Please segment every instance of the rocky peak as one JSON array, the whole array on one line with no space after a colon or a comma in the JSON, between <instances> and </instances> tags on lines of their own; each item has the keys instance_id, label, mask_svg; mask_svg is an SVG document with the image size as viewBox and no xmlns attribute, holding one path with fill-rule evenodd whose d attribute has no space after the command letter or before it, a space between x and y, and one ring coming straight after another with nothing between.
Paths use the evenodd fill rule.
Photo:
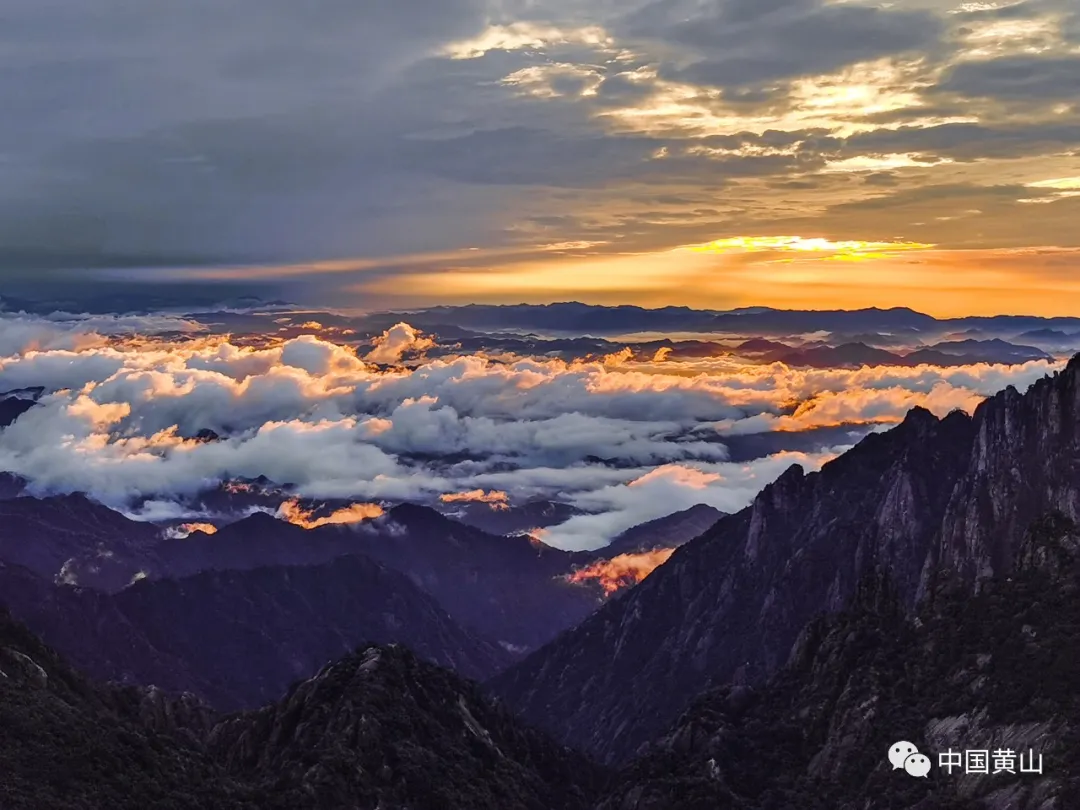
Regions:
<instances>
[{"instance_id":1,"label":"rocky peak","mask_svg":"<svg viewBox=\"0 0 1080 810\"><path fill-rule=\"evenodd\" d=\"M537 732L522 728L505 709L487 703L474 685L420 660L402 646L367 646L323 668L315 677L295 684L281 700L258 711L224 720L208 736L208 750L234 774L280 793L276 807L468 807L480 810L509 810L544 807L586 810L603 773L580 757L553 744Z\"/></svg>"},{"instance_id":2,"label":"rocky peak","mask_svg":"<svg viewBox=\"0 0 1080 810\"><path fill-rule=\"evenodd\" d=\"M981 404L971 416L957 411L940 420L924 408L913 409L895 429L871 435L814 474L789 469L744 511L721 520L710 532L685 546L638 587L491 682L494 690L522 709L527 718L609 762L624 760L708 682L760 683L785 662L810 617L839 610L849 603L862 576L888 570L899 601L910 612L946 578L955 578L969 594L983 582L1011 571L1030 525L1040 516L1053 512L1080 523L1080 355L1061 372L1038 381L1024 394L1010 387Z\"/></svg>"},{"instance_id":3,"label":"rocky peak","mask_svg":"<svg viewBox=\"0 0 1080 810\"><path fill-rule=\"evenodd\" d=\"M990 580L975 599L964 588L944 587L912 618L886 575L868 575L841 614L815 619L804 633L790 663L768 685L755 687L724 686L707 691L624 774L598 810L666 810L671 807L799 808L803 810L888 807L897 810L1050 810L1075 806L1080 796L1080 731L1076 724L1080 671L1074 651L1080 640L1080 573L1074 564L1044 557L1008 578ZM1014 772L980 775L941 769L937 755L950 750L1012 750ZM894 770L885 753L898 738L910 742L931 759L931 771L924 781ZM1032 548L1071 546L1076 527L1048 515L1033 527ZM1042 773L1019 773L1017 756L1042 755Z\"/></svg>"}]
</instances>

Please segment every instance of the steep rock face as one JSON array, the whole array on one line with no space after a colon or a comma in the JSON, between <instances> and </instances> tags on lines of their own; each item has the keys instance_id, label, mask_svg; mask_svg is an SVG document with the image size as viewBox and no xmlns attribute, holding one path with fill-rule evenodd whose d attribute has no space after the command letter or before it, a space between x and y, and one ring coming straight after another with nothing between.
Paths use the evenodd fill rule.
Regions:
<instances>
[{"instance_id":1,"label":"steep rock face","mask_svg":"<svg viewBox=\"0 0 1080 810\"><path fill-rule=\"evenodd\" d=\"M841 608L863 574L880 566L892 572L907 604L913 604L923 570L936 541L948 498L971 445L971 418L959 412L941 420L918 408L894 431L870 435L854 449L809 477L794 466L760 494L750 508L722 520L706 534L681 548L643 583L494 680L490 687L533 722L607 762L625 761L643 743L656 735L711 681L758 682L784 663L799 632L813 615Z\"/></svg>"},{"instance_id":2,"label":"steep rock face","mask_svg":"<svg viewBox=\"0 0 1080 810\"><path fill-rule=\"evenodd\" d=\"M1073 519L1080 517L1080 356L1075 357L1063 371L1039 381L1022 395L1011 386L980 405L974 416L975 438L966 466L952 494L943 524L939 557L944 566L960 571L966 578L987 577L1008 571L1026 526L1043 513L1054 509Z\"/></svg>"},{"instance_id":3,"label":"steep rock face","mask_svg":"<svg viewBox=\"0 0 1080 810\"><path fill-rule=\"evenodd\" d=\"M362 557L348 556L320 566L275 567L240 571L207 572L179 580L142 581L114 595L43 582L26 570L0 564L0 597L14 614L86 672L99 679L134 684L152 684L170 691L195 693L220 709L247 708L277 698L296 679L309 676L326 663L367 642L404 642L426 658L478 679L492 675L511 660L500 647L459 627L431 596L404 577Z\"/></svg>"},{"instance_id":4,"label":"steep rock face","mask_svg":"<svg viewBox=\"0 0 1080 810\"><path fill-rule=\"evenodd\" d=\"M918 408L901 425L885 434L874 434L816 474L805 476L793 469L761 493L749 509L721 521L711 532L685 546L640 586L492 682L493 690L567 741L610 761L623 761L708 682L757 683L784 661L792 641L812 615L841 609L861 575L876 569L889 571L902 603L910 610L934 589L939 574L955 575L975 592L989 577L1006 575L1012 568L1026 529L1039 515L1055 509L1074 521L1080 516L1080 356L1059 373L1039 381L1022 395L1011 387L981 404L971 418L956 412L941 420Z\"/></svg>"},{"instance_id":5,"label":"steep rock face","mask_svg":"<svg viewBox=\"0 0 1080 810\"><path fill-rule=\"evenodd\" d=\"M511 714L486 702L477 688L397 647L370 646L322 670L317 676L295 685L285 697L264 709L224 720L208 736L208 750L236 776L255 783L274 796L266 808L338 807L423 808L470 808L476 810L573 810L590 808L604 774L579 755L558 747L538 732L522 728Z\"/></svg>"},{"instance_id":6,"label":"steep rock face","mask_svg":"<svg viewBox=\"0 0 1080 810\"><path fill-rule=\"evenodd\" d=\"M642 758L627 768L599 810L655 810L736 807L748 810L797 807L801 810L932 810L1065 810L1080 801L1080 582L1075 534L1067 547L1055 544L1062 536L1053 527L1035 542L1025 563L1012 579L988 580L975 598L958 580L940 584L913 621L887 578L868 577L843 614L813 621L801 638L787 667L765 688L726 686L704 693ZM939 755L950 750L1012 750L1012 772L980 774L939 768ZM932 761L928 779L917 779L893 768L885 755L896 740L911 742ZM1031 767L1031 752L1043 757L1042 773L1019 773L1021 753Z\"/></svg>"}]
</instances>

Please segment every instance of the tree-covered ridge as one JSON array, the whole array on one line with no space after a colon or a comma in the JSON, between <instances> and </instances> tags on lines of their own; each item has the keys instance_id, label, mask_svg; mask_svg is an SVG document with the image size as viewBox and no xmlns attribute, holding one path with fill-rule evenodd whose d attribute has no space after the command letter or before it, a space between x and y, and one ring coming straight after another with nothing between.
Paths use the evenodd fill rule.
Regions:
<instances>
[{"instance_id":1,"label":"tree-covered ridge","mask_svg":"<svg viewBox=\"0 0 1080 810\"><path fill-rule=\"evenodd\" d=\"M0 613L0 806L5 810L146 810L223 810L356 808L388 810L467 808L498 810L588 809L604 775L587 761L520 724L503 709L488 703L472 684L397 647L369 646L328 667L315 677L296 684L281 701L262 710L219 718L190 697L172 698L157 690L94 684L73 670L5 612Z\"/></svg>"}]
</instances>

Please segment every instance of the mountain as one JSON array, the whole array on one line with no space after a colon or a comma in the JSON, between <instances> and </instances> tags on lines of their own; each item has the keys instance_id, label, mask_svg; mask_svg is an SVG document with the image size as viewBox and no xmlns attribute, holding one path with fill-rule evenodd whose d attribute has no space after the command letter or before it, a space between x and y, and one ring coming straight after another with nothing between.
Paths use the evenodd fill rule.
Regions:
<instances>
[{"instance_id":1,"label":"mountain","mask_svg":"<svg viewBox=\"0 0 1080 810\"><path fill-rule=\"evenodd\" d=\"M637 587L613 599L592 616L493 680L492 690L520 710L525 718L606 762L625 762L642 743L661 733L694 696L712 681L759 682L781 666L802 627L814 614L840 609L862 575L875 566L888 567L913 603L923 569L972 440L971 419L960 411L942 420L918 408L895 430L868 435L858 446L808 476L796 464L761 492L750 507L720 520L710 531L684 545Z\"/></svg>"},{"instance_id":2,"label":"mountain","mask_svg":"<svg viewBox=\"0 0 1080 810\"><path fill-rule=\"evenodd\" d=\"M317 676L296 685L279 701L260 710L222 721L208 735L208 751L234 774L274 796L265 808L337 807L394 808L468 808L498 810L557 808L572 810L589 808L605 774L579 755L553 745L547 737L522 727L506 709L489 704L474 685L465 683L451 673L421 661L401 647L367 647L323 669Z\"/></svg>"},{"instance_id":3,"label":"mountain","mask_svg":"<svg viewBox=\"0 0 1080 810\"><path fill-rule=\"evenodd\" d=\"M250 570L265 566L318 566L347 555L366 555L405 575L436 598L459 623L514 650L533 649L587 616L602 601L602 589L590 583L577 584L564 581L575 565L589 560L588 554L562 551L523 537L496 536L445 517L432 508L406 504L393 508L384 517L348 525L327 525L308 530L260 511L211 533L195 531L183 538L163 538L159 526L132 520L81 495L41 498L23 497L0 502L0 560L26 567L45 578L116 593L137 579L176 579L207 571ZM547 508L541 506L527 517L542 519ZM546 517L555 520L565 510L554 508Z\"/></svg>"},{"instance_id":4,"label":"mountain","mask_svg":"<svg viewBox=\"0 0 1080 810\"><path fill-rule=\"evenodd\" d=\"M951 367L981 363L1004 364L1018 364L1039 360L1053 360L1051 355L1035 347L1014 345L998 339L984 341L969 340L942 342L904 354L899 354L860 343L847 343L837 346L821 346L782 353L771 353L762 358L771 361L777 360L791 366L807 366L817 368L835 368L884 365L911 366L926 364Z\"/></svg>"},{"instance_id":5,"label":"mountain","mask_svg":"<svg viewBox=\"0 0 1080 810\"><path fill-rule=\"evenodd\" d=\"M599 556L610 558L620 554L635 553L654 550L660 548L676 548L699 536L715 524L726 513L704 504L700 504L687 509L630 528L613 539L609 545L594 552Z\"/></svg>"},{"instance_id":6,"label":"mountain","mask_svg":"<svg viewBox=\"0 0 1080 810\"><path fill-rule=\"evenodd\" d=\"M6 427L12 424L24 413L34 407L45 390L40 387L33 387L8 391L0 394L0 428Z\"/></svg>"},{"instance_id":7,"label":"mountain","mask_svg":"<svg viewBox=\"0 0 1080 810\"><path fill-rule=\"evenodd\" d=\"M590 559L586 553L572 553L546 546L527 537L499 537L450 519L429 507L402 503L380 518L353 525L330 525L307 530L260 512L209 535L196 531L186 538L162 542L146 570L151 577L176 577L206 570L249 569L264 565L319 564L343 555L362 554L408 576L415 584L432 594L458 623L507 645L508 649L533 649L584 618L599 605L601 593L597 587L568 583L562 578L578 563Z\"/></svg>"},{"instance_id":8,"label":"mountain","mask_svg":"<svg viewBox=\"0 0 1080 810\"><path fill-rule=\"evenodd\" d=\"M856 310L810 311L769 309L753 312L716 314L712 319L709 331L725 332L750 336L787 335L820 332L863 332L932 331L941 323L931 316L906 308L898 307L889 309L871 308Z\"/></svg>"},{"instance_id":9,"label":"mountain","mask_svg":"<svg viewBox=\"0 0 1080 810\"><path fill-rule=\"evenodd\" d=\"M598 306L572 302L543 305L490 305L440 306L408 313L408 320L414 326L428 329L442 324L483 331L524 330L551 334L564 333L584 335L618 334L641 331L711 331L707 326L715 313L682 307L647 309L635 306ZM376 313L364 319L364 326L373 329L386 329L403 320L401 313Z\"/></svg>"},{"instance_id":10,"label":"mountain","mask_svg":"<svg viewBox=\"0 0 1080 810\"><path fill-rule=\"evenodd\" d=\"M151 807L256 810L252 789L241 785L198 749L183 728L185 716L199 734L199 710L183 700L170 700L153 691L117 688L87 681L8 614L0 610L0 746L0 805L9 810L108 808L135 810Z\"/></svg>"},{"instance_id":11,"label":"mountain","mask_svg":"<svg viewBox=\"0 0 1080 810\"><path fill-rule=\"evenodd\" d=\"M583 619L601 603L599 588L570 583L563 578L578 563L590 560L587 552L568 552L545 545L525 536L499 537L453 521L430 508L408 503L393 507L381 521L383 535L364 545L365 552L389 567L400 570L433 595L463 625L513 648L534 649Z\"/></svg>"},{"instance_id":12,"label":"mountain","mask_svg":"<svg viewBox=\"0 0 1080 810\"><path fill-rule=\"evenodd\" d=\"M744 341L735 347L736 352L742 354L781 353L792 352L792 347L783 343L762 338L754 338Z\"/></svg>"},{"instance_id":13,"label":"mountain","mask_svg":"<svg viewBox=\"0 0 1080 810\"><path fill-rule=\"evenodd\" d=\"M653 810L737 807L749 810L789 807L811 810L854 808L1013 810L1077 806L1080 796L1080 568L1075 525L1050 514L1030 533L1026 559L1012 577L990 580L975 597L954 582L941 583L912 620L887 577L867 577L844 613L811 622L780 675L765 687L725 686L704 693L642 758L628 767L598 810ZM941 767L940 755L968 750L1011 751L1012 773L992 773L996 766L988 755L986 776ZM885 754L897 740L908 741L931 760L930 775L925 781L893 769ZM1030 770L1041 756L1042 774L1017 772L1025 763Z\"/></svg>"},{"instance_id":14,"label":"mountain","mask_svg":"<svg viewBox=\"0 0 1080 810\"><path fill-rule=\"evenodd\" d=\"M159 540L159 530L151 524L136 522L80 494L37 498L25 496L0 500L0 560L27 567L45 578L73 579L110 589L123 587L139 569L140 562Z\"/></svg>"},{"instance_id":15,"label":"mountain","mask_svg":"<svg viewBox=\"0 0 1080 810\"><path fill-rule=\"evenodd\" d=\"M818 368L833 368L869 365L895 365L899 363L899 356L885 350L874 348L862 343L852 343L834 347L818 347L786 353L775 359L790 366L808 366Z\"/></svg>"},{"instance_id":16,"label":"mountain","mask_svg":"<svg viewBox=\"0 0 1080 810\"><path fill-rule=\"evenodd\" d=\"M574 516L584 512L568 504L544 500L535 500L524 503L493 507L489 504L480 502L446 503L439 508L447 517L494 535L505 535L528 532L534 529L550 527L564 522Z\"/></svg>"},{"instance_id":17,"label":"mountain","mask_svg":"<svg viewBox=\"0 0 1080 810\"><path fill-rule=\"evenodd\" d=\"M295 684L281 700L258 711L218 718L187 698L172 698L156 690L122 688L88 681L4 612L0 612L0 802L6 810L106 808L132 810L150 807L190 810L313 810L330 807L431 810L453 807L480 810L586 810L592 806L607 775L584 759L519 724L506 710L488 703L474 685L419 659L400 647L365 647L322 669L315 677Z\"/></svg>"},{"instance_id":18,"label":"mountain","mask_svg":"<svg viewBox=\"0 0 1080 810\"><path fill-rule=\"evenodd\" d=\"M1016 345L1000 339L980 340L969 339L965 340L940 342L927 348L931 350L964 358L966 362L1011 363L1022 363L1037 360L1049 360L1054 358L1044 351L1034 346Z\"/></svg>"},{"instance_id":19,"label":"mountain","mask_svg":"<svg viewBox=\"0 0 1080 810\"><path fill-rule=\"evenodd\" d=\"M0 564L0 598L12 613L84 671L96 678L134 684L153 684L169 691L192 692L221 709L252 707L279 696L295 679L309 676L326 663L367 642L407 644L420 655L479 680L508 665L510 658L502 648L459 627L433 598L402 575L355 554L317 566L267 567L243 571L211 571L177 580L142 580L115 594L49 583L16 566Z\"/></svg>"},{"instance_id":20,"label":"mountain","mask_svg":"<svg viewBox=\"0 0 1080 810\"><path fill-rule=\"evenodd\" d=\"M857 446L809 476L794 466L760 494L749 508L721 520L703 536L683 546L639 586L608 602L597 613L492 681L492 690L518 708L528 720L608 762L624 762L644 743L655 736L709 683L759 684L782 665L810 617L843 609L860 578L876 570L888 570L904 606L911 611L934 587L939 572L955 574L970 588L989 578L1009 575L1027 528L1044 513L1056 511L1075 521L1080 513L1080 360L1078 356L1062 371L1037 382L1023 396L1012 387L983 402L971 417L957 411L942 419L916 408L893 431L868 435Z\"/></svg>"}]
</instances>

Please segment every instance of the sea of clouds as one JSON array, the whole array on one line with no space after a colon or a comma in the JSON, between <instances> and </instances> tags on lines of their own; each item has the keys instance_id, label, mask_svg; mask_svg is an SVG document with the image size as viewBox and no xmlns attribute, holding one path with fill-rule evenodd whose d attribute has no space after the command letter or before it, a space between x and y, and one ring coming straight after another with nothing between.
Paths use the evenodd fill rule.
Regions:
<instances>
[{"instance_id":1,"label":"sea of clouds","mask_svg":"<svg viewBox=\"0 0 1080 810\"><path fill-rule=\"evenodd\" d=\"M832 425L892 425L916 404L942 415L955 408L972 410L982 398L1012 384L1022 389L1058 366L1046 361L1021 365L813 370L745 363L731 357L638 363L619 355L594 362L569 362L542 357L453 356L423 360L431 340L403 322L360 350L308 334L262 348L244 346L189 319L171 316L0 315L0 391L39 386L46 390L39 403L0 433L0 469L26 476L37 493L80 491L124 510L146 497L179 503L222 480L263 475L303 496L364 500L435 500L440 494L480 490L506 492L512 504L535 496L563 500L591 512L548 531L544 541L567 548L597 547L625 528L701 502L734 512L794 462L813 471L847 447L843 443L809 452L781 452L747 462L730 462L724 437L772 431L803 431ZM204 429L218 433L220 441L200 442L191 438Z\"/></svg>"}]
</instances>

